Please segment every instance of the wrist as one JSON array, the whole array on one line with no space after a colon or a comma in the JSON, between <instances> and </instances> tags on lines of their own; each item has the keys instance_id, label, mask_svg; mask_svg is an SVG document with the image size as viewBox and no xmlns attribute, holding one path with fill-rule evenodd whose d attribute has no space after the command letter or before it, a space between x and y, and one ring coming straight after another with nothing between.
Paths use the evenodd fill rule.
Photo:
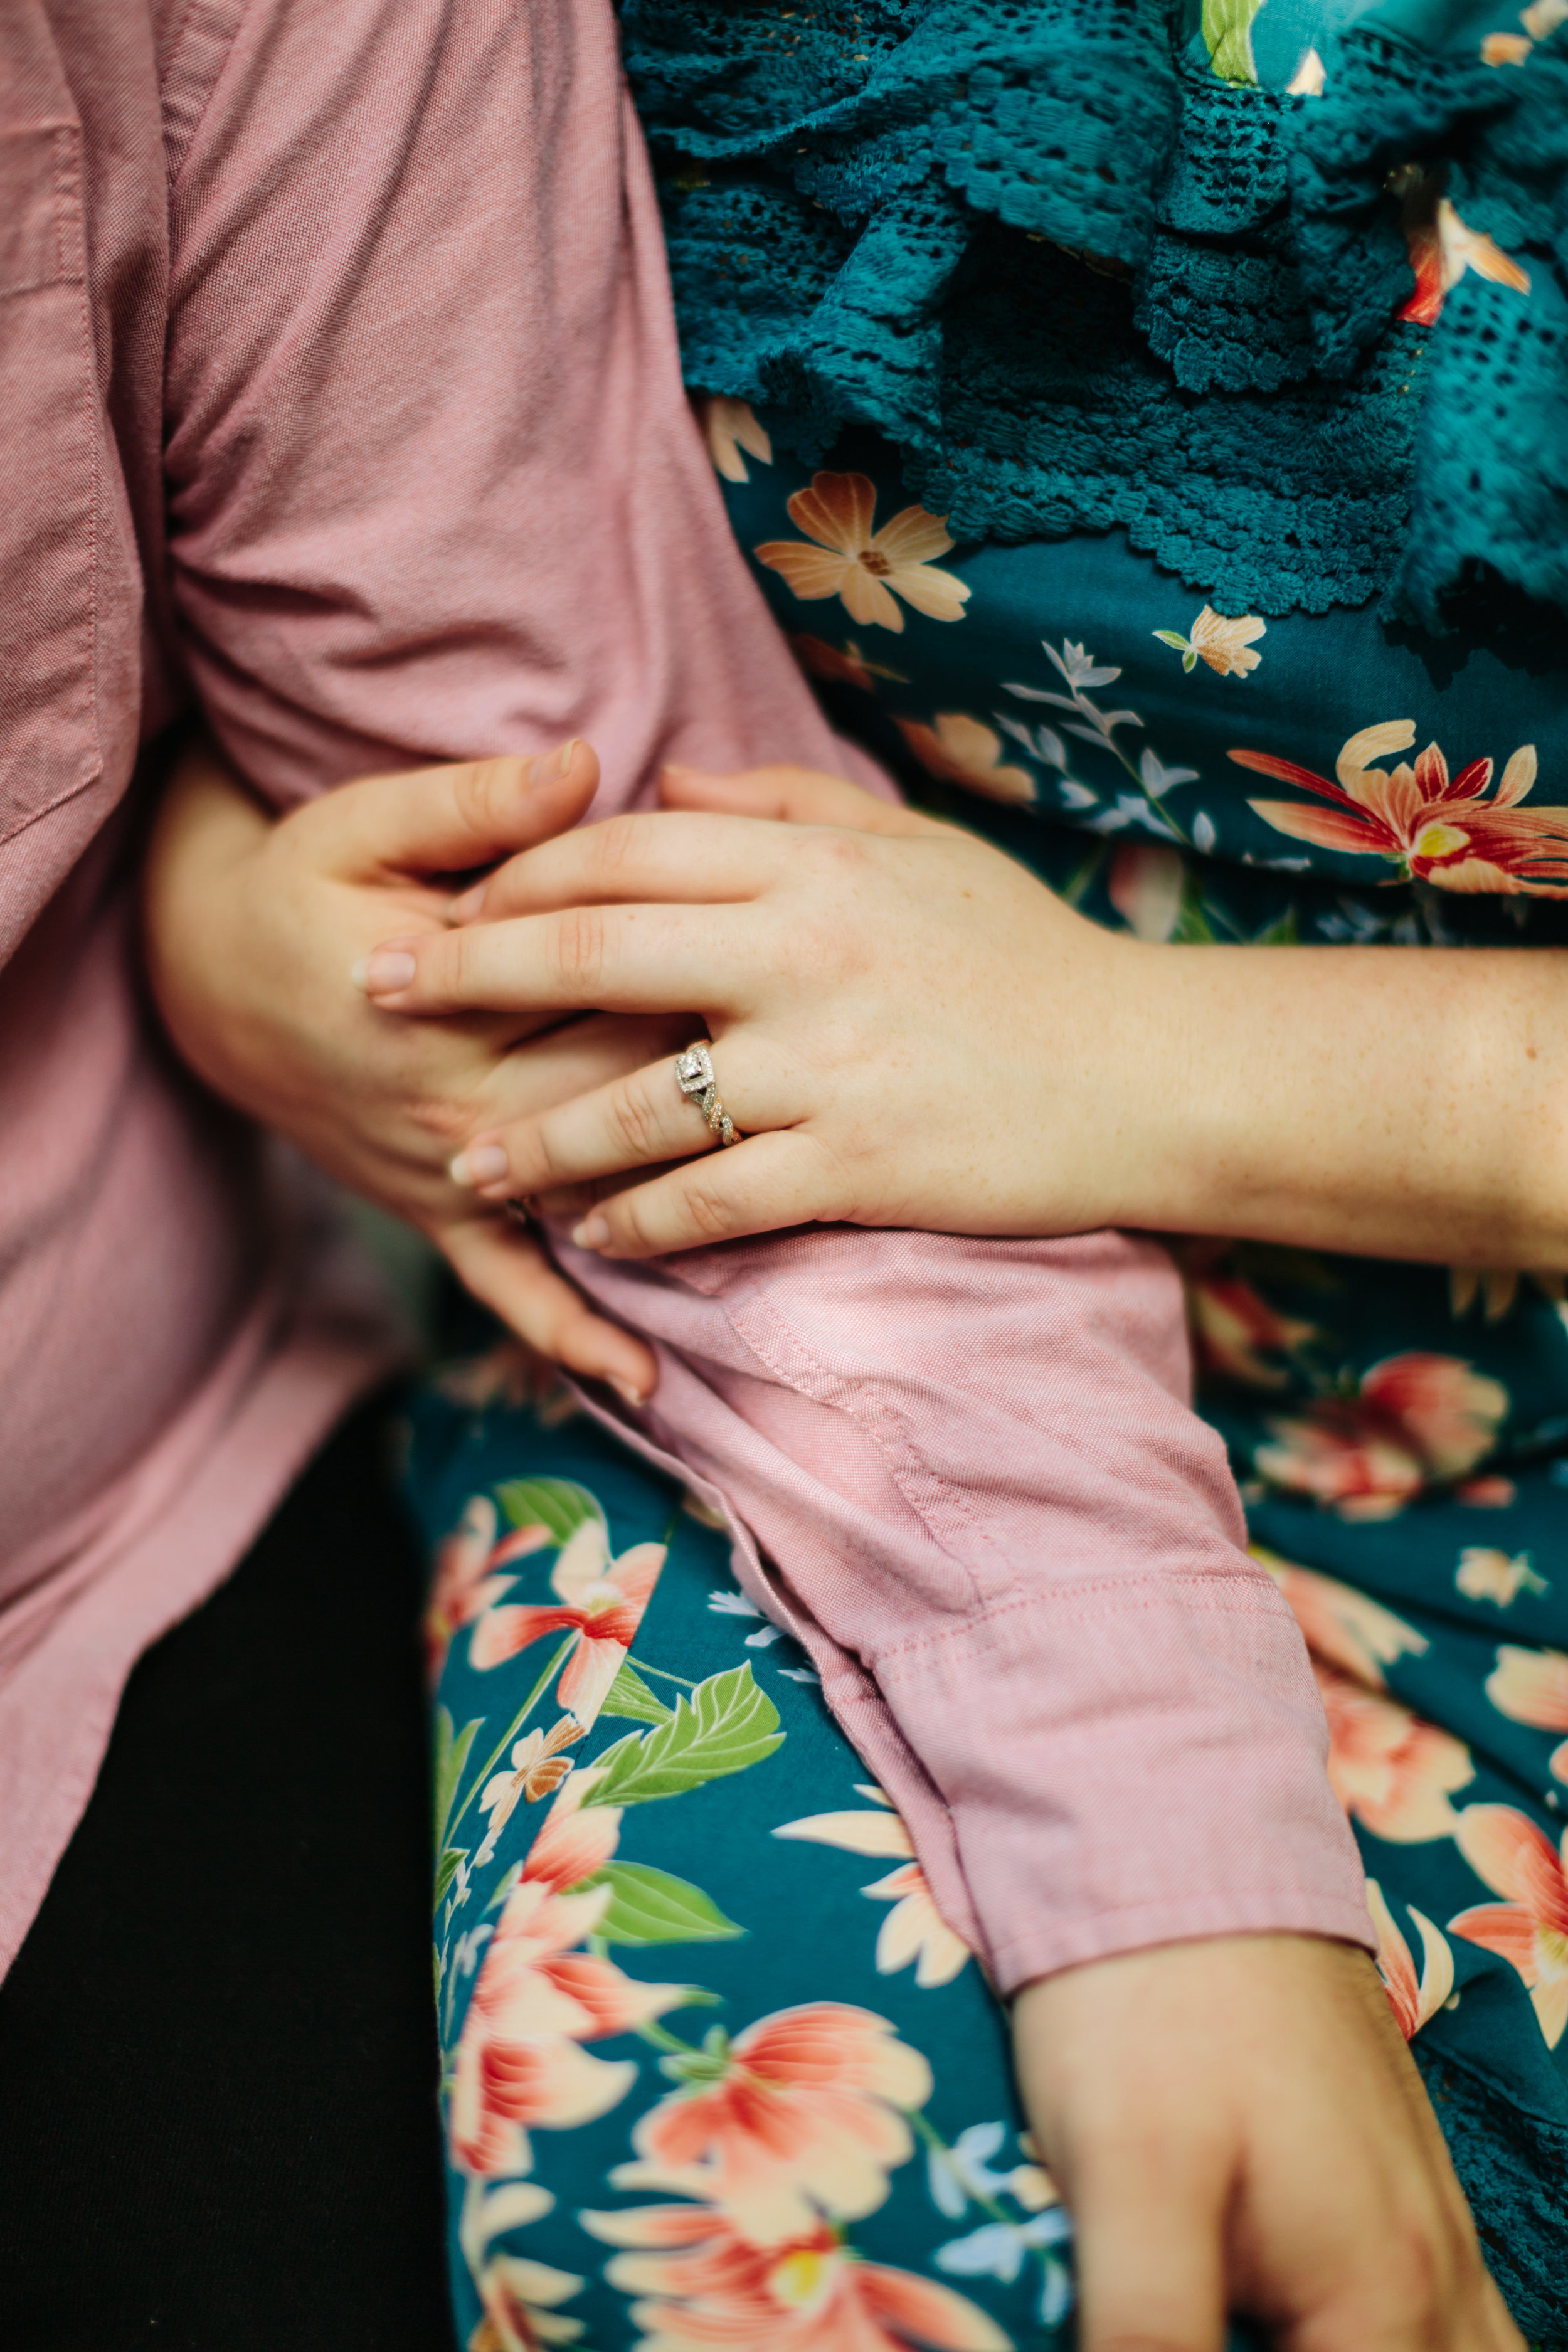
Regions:
<instances>
[{"instance_id":1,"label":"wrist","mask_svg":"<svg viewBox=\"0 0 1568 2352\"><path fill-rule=\"evenodd\" d=\"M1049 1146L1034 1162L1051 1171L1037 1230L1204 1230L1212 1189L1205 1131L1212 1124L1212 1078L1199 1074L1202 1039L1192 1004L1193 949L1152 943L1085 925L1089 936L1079 969L1086 986L1079 1005L1063 1005L1059 976L1047 975L1041 989L1044 1003L1059 1008L1063 1033L1077 1047L1065 1102L1060 1065L1047 1064L1040 1126Z\"/></svg>"}]
</instances>

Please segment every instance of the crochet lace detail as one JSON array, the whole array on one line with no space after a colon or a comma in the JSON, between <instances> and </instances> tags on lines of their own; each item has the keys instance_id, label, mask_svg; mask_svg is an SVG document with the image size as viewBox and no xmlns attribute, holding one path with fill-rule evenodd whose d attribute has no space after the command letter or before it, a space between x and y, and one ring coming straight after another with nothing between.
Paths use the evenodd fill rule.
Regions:
<instances>
[{"instance_id":1,"label":"crochet lace detail","mask_svg":"<svg viewBox=\"0 0 1568 2352\"><path fill-rule=\"evenodd\" d=\"M782 440L815 459L853 422L876 426L899 446L912 487L962 540L1047 538L1112 526L1223 611L1315 611L1382 594L1389 609L1437 626L1447 594L1484 562L1532 596L1568 604L1568 30L1542 40L1522 67L1482 64L1479 24L1467 0L1397 0L1330 46L1325 95L1301 99L1222 81L1155 0L624 0L626 61L658 166L688 380L764 406ZM1489 234L1530 272L1530 295L1469 273L1450 292L1435 328L1389 323L1413 284L1390 173L1414 159L1438 169L1468 226Z\"/></svg>"},{"instance_id":2,"label":"crochet lace detail","mask_svg":"<svg viewBox=\"0 0 1568 2352\"><path fill-rule=\"evenodd\" d=\"M1462 2186L1477 2216L1484 2256L1520 2327L1540 2352L1562 2352L1568 2344L1568 2296L1562 2264L1562 2218L1568 2188L1568 2129L1532 2112L1449 2056L1428 2049L1420 2038L1412 2047L1442 2126Z\"/></svg>"}]
</instances>

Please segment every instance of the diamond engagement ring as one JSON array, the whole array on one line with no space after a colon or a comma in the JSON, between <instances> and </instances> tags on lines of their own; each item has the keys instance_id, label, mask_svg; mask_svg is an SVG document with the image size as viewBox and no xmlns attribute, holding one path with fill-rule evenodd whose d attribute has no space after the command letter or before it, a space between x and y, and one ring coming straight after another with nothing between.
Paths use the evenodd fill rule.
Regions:
<instances>
[{"instance_id":1,"label":"diamond engagement ring","mask_svg":"<svg viewBox=\"0 0 1568 2352\"><path fill-rule=\"evenodd\" d=\"M720 1099L709 1043L700 1040L677 1057L675 1065L676 1076L682 1093L696 1104L722 1148L742 1140Z\"/></svg>"}]
</instances>

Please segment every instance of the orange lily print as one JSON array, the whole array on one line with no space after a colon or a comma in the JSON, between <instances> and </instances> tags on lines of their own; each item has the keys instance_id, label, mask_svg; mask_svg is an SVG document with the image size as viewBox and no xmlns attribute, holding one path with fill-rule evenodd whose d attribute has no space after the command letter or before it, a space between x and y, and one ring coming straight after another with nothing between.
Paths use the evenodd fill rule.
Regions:
<instances>
[{"instance_id":1,"label":"orange lily print","mask_svg":"<svg viewBox=\"0 0 1568 2352\"><path fill-rule=\"evenodd\" d=\"M497 1540L498 1513L487 1496L476 1496L466 1506L458 1528L437 1548L435 1576L422 1629L427 1668L432 1685L439 1678L451 1642L462 1628L474 1622L517 1582L517 1578L496 1572L511 1562L547 1546L552 1538L542 1525L527 1525Z\"/></svg>"},{"instance_id":2,"label":"orange lily print","mask_svg":"<svg viewBox=\"0 0 1568 2352\"><path fill-rule=\"evenodd\" d=\"M1468 1909L1448 1921L1449 1930L1510 1961L1530 1989L1532 2005L1548 2047L1555 2048L1568 2027L1568 1882L1560 1851L1515 1807L1470 1805L1460 1814L1455 1839L1462 1854L1483 1882L1507 1900Z\"/></svg>"},{"instance_id":3,"label":"orange lily print","mask_svg":"<svg viewBox=\"0 0 1568 2352\"><path fill-rule=\"evenodd\" d=\"M729 2040L716 2028L705 2051L671 2063L688 2081L639 2119L632 2137L639 2161L617 2168L614 2185L629 2189L647 2188L721 2204L750 2243L780 2247L808 2235L825 2214L839 2221L862 2218L887 2200L889 2173L907 2161L914 2147L908 2115L930 2099L932 2078L927 2059L899 2038L885 2020L859 2008L825 2000L772 2013Z\"/></svg>"},{"instance_id":4,"label":"orange lily print","mask_svg":"<svg viewBox=\"0 0 1568 2352\"><path fill-rule=\"evenodd\" d=\"M1444 2005L1453 1993L1455 1971L1452 1952L1442 1932L1422 1912L1410 1906L1409 1915L1419 1933L1423 1948L1423 1969L1418 1980L1408 1943L1397 1926L1375 1879L1367 1881L1368 1904L1378 1936L1377 1967L1403 2037L1409 2042Z\"/></svg>"},{"instance_id":5,"label":"orange lily print","mask_svg":"<svg viewBox=\"0 0 1568 2352\"><path fill-rule=\"evenodd\" d=\"M970 1948L941 1917L905 1824L884 1792L875 1785L857 1784L858 1791L879 1810L868 1811L847 1811L810 1816L774 1827L775 1837L810 1841L856 1853L894 1860L900 1866L860 1891L865 1895L895 1905L881 1924L875 1950L878 1973L891 1974L916 1961L916 1983L924 1989L948 1983L959 1974L971 1957Z\"/></svg>"},{"instance_id":6,"label":"orange lily print","mask_svg":"<svg viewBox=\"0 0 1568 2352\"><path fill-rule=\"evenodd\" d=\"M1489 235L1470 229L1447 197L1435 197L1436 183L1430 175L1420 178L1405 195L1404 224L1415 289L1395 317L1410 324L1433 325L1439 318L1447 296L1468 271L1526 296L1531 289L1528 272ZM1489 57L1483 44L1482 60L1489 64L1521 63L1532 45L1527 37L1503 35L1489 37L1506 46ZM1506 45L1517 42L1519 54L1510 57Z\"/></svg>"},{"instance_id":7,"label":"orange lily print","mask_svg":"<svg viewBox=\"0 0 1568 2352\"><path fill-rule=\"evenodd\" d=\"M1547 1731L1568 1732L1568 1655L1551 1649L1535 1650L1504 1643L1498 1648L1496 1664L1484 1687L1492 1704L1505 1717ZM1568 1742L1565 1738L1553 1750L1549 1766L1555 1779L1568 1780Z\"/></svg>"},{"instance_id":8,"label":"orange lily print","mask_svg":"<svg viewBox=\"0 0 1568 2352\"><path fill-rule=\"evenodd\" d=\"M500 1913L463 2027L457 2056L450 2119L451 2146L458 2164L471 2176L527 2172L531 2163L528 2132L537 2126L566 2130L599 2116L623 2098L637 2078L637 2064L628 2059L599 2060L581 2046L590 2040L616 2038L683 2002L682 1987L632 1979L610 1960L580 1948L596 1928L612 1897L608 1885L585 1885L615 1856L622 1815L618 1808L581 1808L594 1776L585 1773L559 1795Z\"/></svg>"},{"instance_id":9,"label":"orange lily print","mask_svg":"<svg viewBox=\"0 0 1568 2352\"><path fill-rule=\"evenodd\" d=\"M628 1652L664 1563L666 1546L642 1542L611 1562L602 1523L590 1519L579 1527L562 1549L550 1580L557 1603L494 1606L481 1618L470 1641L469 1662L478 1672L492 1669L550 1633L567 1629L577 1636L557 1687L557 1700L584 1731L591 1728Z\"/></svg>"},{"instance_id":10,"label":"orange lily print","mask_svg":"<svg viewBox=\"0 0 1568 2352\"><path fill-rule=\"evenodd\" d=\"M996 731L965 713L938 713L932 726L904 719L895 720L913 753L931 775L1006 803L1029 803L1038 796L1035 780L1026 770L1002 761L1003 743Z\"/></svg>"},{"instance_id":11,"label":"orange lily print","mask_svg":"<svg viewBox=\"0 0 1568 2352\"><path fill-rule=\"evenodd\" d=\"M1335 783L1288 761L1248 749L1232 749L1227 756L1238 765L1310 792L1331 804L1322 809L1308 802L1249 801L1250 808L1279 832L1321 848L1384 857L1405 875L1455 893L1568 897L1568 809L1520 807L1537 781L1537 752L1531 744L1515 750L1489 799L1495 762L1489 757L1472 761L1451 778L1444 753L1432 742L1410 763L1385 770L1373 763L1414 743L1415 725L1401 719L1364 729L1348 740L1338 755Z\"/></svg>"},{"instance_id":12,"label":"orange lily print","mask_svg":"<svg viewBox=\"0 0 1568 2352\"><path fill-rule=\"evenodd\" d=\"M1473 1780L1474 1768L1467 1746L1453 1735L1425 1721L1391 1697L1374 1694L1317 1657L1311 1660L1331 1734L1328 1779L1345 1812L1387 1843L1424 1843L1453 1835L1457 1818L1449 1796Z\"/></svg>"},{"instance_id":13,"label":"orange lily print","mask_svg":"<svg viewBox=\"0 0 1568 2352\"><path fill-rule=\"evenodd\" d=\"M1289 1360L1318 1336L1314 1325L1280 1315L1246 1281L1220 1274L1196 1276L1189 1279L1186 1291L1189 1314L1199 1357L1205 1371L1258 1388L1281 1388L1289 1384ZM1145 854L1142 844L1131 845L1141 856ZM1115 899L1115 875L1110 887ZM1162 845L1152 845L1156 856Z\"/></svg>"},{"instance_id":14,"label":"orange lily print","mask_svg":"<svg viewBox=\"0 0 1568 2352\"><path fill-rule=\"evenodd\" d=\"M1271 1442L1257 1447L1253 1459L1259 1476L1279 1488L1312 1496L1349 1520L1389 1518L1429 1486L1450 1485L1466 1478L1492 1447L1510 1407L1503 1386L1461 1360L1415 1350L1372 1365L1361 1378L1353 1395L1327 1396L1314 1402L1304 1415L1271 1421ZM1462 1499L1474 1493L1474 1486L1460 1490Z\"/></svg>"},{"instance_id":15,"label":"orange lily print","mask_svg":"<svg viewBox=\"0 0 1568 2352\"><path fill-rule=\"evenodd\" d=\"M972 2302L933 2281L859 2259L828 2223L818 2221L784 2244L757 2245L721 2210L685 2204L580 2214L581 2224L599 2239L623 2250L607 2265L605 2276L620 2291L647 2299L637 2305L644 2346L732 2347L741 2352L909 2352L912 2343L938 2352L1012 2352L1010 2338Z\"/></svg>"},{"instance_id":16,"label":"orange lily print","mask_svg":"<svg viewBox=\"0 0 1568 2352\"><path fill-rule=\"evenodd\" d=\"M971 593L967 584L931 561L954 546L944 521L914 504L903 509L880 529L873 531L877 492L865 474L817 472L809 489L797 490L786 502L790 518L813 544L794 541L767 541L753 549L759 561L781 574L795 595L805 602L838 596L854 622L901 633L906 624L899 598L932 621L957 622Z\"/></svg>"}]
</instances>

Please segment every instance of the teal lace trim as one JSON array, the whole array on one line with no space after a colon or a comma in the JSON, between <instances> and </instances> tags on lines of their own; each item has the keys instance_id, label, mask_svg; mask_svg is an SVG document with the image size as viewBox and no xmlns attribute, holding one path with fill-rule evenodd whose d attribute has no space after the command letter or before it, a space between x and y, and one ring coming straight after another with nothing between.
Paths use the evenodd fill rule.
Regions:
<instances>
[{"instance_id":1,"label":"teal lace trim","mask_svg":"<svg viewBox=\"0 0 1568 2352\"><path fill-rule=\"evenodd\" d=\"M1474 6L1395 0L1325 47L1325 94L1296 98L1224 81L1157 0L624 0L624 54L657 162L688 381L763 406L786 444L816 459L851 423L875 426L900 448L912 489L963 540L1050 538L1111 527L1226 612L1318 611L1382 596L1388 610L1440 627L1446 599L1485 565L1532 597L1568 605L1568 29L1547 32L1520 66L1483 64ZM1530 294L1468 271L1449 292L1436 327L1389 324L1413 284L1391 173L1412 162L1438 170L1461 216L1528 270Z\"/></svg>"},{"instance_id":2,"label":"teal lace trim","mask_svg":"<svg viewBox=\"0 0 1568 2352\"><path fill-rule=\"evenodd\" d=\"M1444 2131L1459 2180L1479 2222L1483 2255L1521 2328L1536 2352L1568 2352L1568 2292L1562 2262L1563 2202L1568 2196L1568 2132L1561 2124L1533 2115L1468 2066L1430 2050L1419 2037L1412 2048Z\"/></svg>"}]
</instances>

